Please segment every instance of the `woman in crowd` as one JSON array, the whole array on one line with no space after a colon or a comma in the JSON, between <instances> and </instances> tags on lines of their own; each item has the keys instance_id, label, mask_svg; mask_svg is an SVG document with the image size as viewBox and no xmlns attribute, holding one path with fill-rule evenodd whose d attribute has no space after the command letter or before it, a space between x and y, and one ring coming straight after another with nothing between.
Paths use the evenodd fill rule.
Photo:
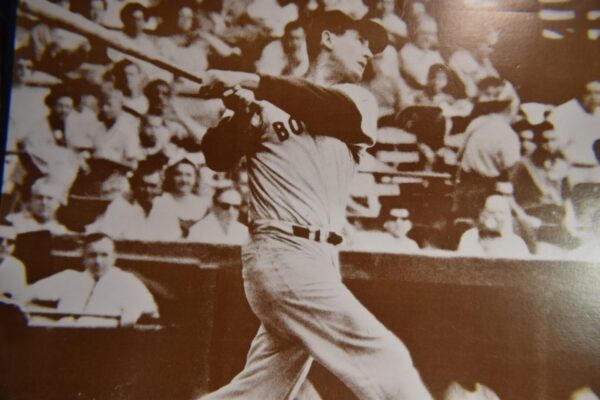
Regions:
<instances>
[{"instance_id":1,"label":"woman in crowd","mask_svg":"<svg viewBox=\"0 0 600 400\"><path fill-rule=\"evenodd\" d=\"M176 210L184 237L189 233L189 228L205 216L211 204L210 198L200 196L198 192L200 177L199 170L193 162L184 158L168 168L166 172L164 187L164 196L170 198L173 202L173 209Z\"/></svg>"}]
</instances>

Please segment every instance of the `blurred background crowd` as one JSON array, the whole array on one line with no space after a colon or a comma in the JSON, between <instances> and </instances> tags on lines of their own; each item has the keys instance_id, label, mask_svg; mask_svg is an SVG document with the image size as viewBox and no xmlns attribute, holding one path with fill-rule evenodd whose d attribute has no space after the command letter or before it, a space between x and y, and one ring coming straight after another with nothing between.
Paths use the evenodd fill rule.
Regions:
<instances>
[{"instance_id":1,"label":"blurred background crowd","mask_svg":"<svg viewBox=\"0 0 600 400\"><path fill-rule=\"evenodd\" d=\"M600 75L580 76L573 99L554 104L532 100L522 103L518 88L496 66L495 51L506 33L484 23L469 39L442 46L436 2L427 0L241 0L205 1L53 0L56 5L109 30L148 55L159 56L200 77L207 68L251 71L266 74L301 77L309 68L303 23L319 9L339 9L355 18L375 18L388 32L389 46L371 61L361 84L373 93L379 104L378 143L363 156L348 210L345 250L394 252L445 251L478 256L511 256L588 257L597 260L600 237L600 141ZM5 225L9 223L18 234L42 230L57 234L103 232L116 239L240 244L247 238L246 202L249 190L244 164L226 174L212 171L205 165L200 145L205 131L217 123L223 111L222 101L198 99L196 85L155 65L106 46L102 41L67 31L51 22L19 10L15 38L14 70L1 209Z\"/></svg>"}]
</instances>

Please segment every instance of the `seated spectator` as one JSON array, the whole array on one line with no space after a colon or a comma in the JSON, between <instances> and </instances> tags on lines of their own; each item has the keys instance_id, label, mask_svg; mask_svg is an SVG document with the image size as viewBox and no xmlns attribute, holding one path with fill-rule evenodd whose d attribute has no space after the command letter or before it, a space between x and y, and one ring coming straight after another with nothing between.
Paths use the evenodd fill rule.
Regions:
<instances>
[{"instance_id":1,"label":"seated spectator","mask_svg":"<svg viewBox=\"0 0 600 400\"><path fill-rule=\"evenodd\" d=\"M99 25L106 27L108 26L108 21L106 13L107 9L107 0L90 0L86 8L84 8L83 13L84 16L89 19L93 22Z\"/></svg>"},{"instance_id":2,"label":"seated spectator","mask_svg":"<svg viewBox=\"0 0 600 400\"><path fill-rule=\"evenodd\" d=\"M98 138L94 146L95 150L93 156L97 158L107 159L120 164L135 168L137 161L142 158L141 148L137 132L139 131L139 120L135 116L123 110L124 102L124 97L121 91L114 89L107 89L104 93L103 103L101 109L101 119L106 128L106 132Z\"/></svg>"},{"instance_id":3,"label":"seated spectator","mask_svg":"<svg viewBox=\"0 0 600 400\"><path fill-rule=\"evenodd\" d=\"M260 58L256 63L256 72L266 74L301 77L305 75L308 70L308 56L306 48L306 41L304 29L298 20L288 24L285 28L284 34L282 38L273 41L265 46L263 50Z\"/></svg>"},{"instance_id":4,"label":"seated spectator","mask_svg":"<svg viewBox=\"0 0 600 400\"><path fill-rule=\"evenodd\" d=\"M213 204L208 214L201 220L191 227L188 239L194 242L225 244L240 245L244 243L248 236L248 228L238 221L239 214L239 210L242 204L242 199L240 193L234 188L231 187L215 191L213 199Z\"/></svg>"},{"instance_id":5,"label":"seated spectator","mask_svg":"<svg viewBox=\"0 0 600 400\"><path fill-rule=\"evenodd\" d=\"M547 118L554 126L561 143L561 150L569 164L569 178L571 185L586 182L600 182L600 167L593 151L593 143L600 138L600 113L596 112L600 104L600 79L588 81L582 86L578 97L556 107Z\"/></svg>"},{"instance_id":6,"label":"seated spectator","mask_svg":"<svg viewBox=\"0 0 600 400\"><path fill-rule=\"evenodd\" d=\"M521 237L517 236L513 231L512 217L510 205L508 199L501 195L490 195L485 201L484 206L474 227L464 232L460 239L457 251L462 254L471 256L510 257L524 257L529 255L528 247Z\"/></svg>"},{"instance_id":7,"label":"seated spectator","mask_svg":"<svg viewBox=\"0 0 600 400\"><path fill-rule=\"evenodd\" d=\"M491 57L499 40L499 31L495 30L483 31L483 41L480 35L472 35L475 41L471 49L462 48L455 51L451 56L449 60L449 65L451 69L455 71L464 85L468 97L474 99L479 96L479 82L488 77L500 77L499 73L491 61Z\"/></svg>"},{"instance_id":8,"label":"seated spectator","mask_svg":"<svg viewBox=\"0 0 600 400\"><path fill-rule=\"evenodd\" d=\"M511 83L501 78L491 76L483 79L478 83L479 93L477 98L477 102L482 103L494 101L510 101L510 112L511 120L515 120L519 111L520 103L519 97Z\"/></svg>"},{"instance_id":9,"label":"seated spectator","mask_svg":"<svg viewBox=\"0 0 600 400\"><path fill-rule=\"evenodd\" d=\"M349 230L348 241L349 241L347 249L351 250L400 253L405 252L413 252L419 250L418 244L412 239L407 236L412 228L412 223L409 218L409 212L405 209L391 209L387 218L385 218L380 230L364 230L359 224L355 223L354 228Z\"/></svg>"},{"instance_id":10,"label":"seated spectator","mask_svg":"<svg viewBox=\"0 0 600 400\"><path fill-rule=\"evenodd\" d=\"M59 208L64 197L64 191L61 186L47 177L42 177L35 181L31 188L29 200L22 211L8 215L6 219L11 222L15 230L18 234L22 233L46 230L55 235L65 234L69 232L68 229L57 220L56 215Z\"/></svg>"},{"instance_id":11,"label":"seated spectator","mask_svg":"<svg viewBox=\"0 0 600 400\"><path fill-rule=\"evenodd\" d=\"M169 161L183 158L186 152L183 149L172 142L172 132L167 126L162 116L158 115L148 114L141 118L141 122L140 126L139 135L140 144L144 159L160 155Z\"/></svg>"},{"instance_id":12,"label":"seated spectator","mask_svg":"<svg viewBox=\"0 0 600 400\"><path fill-rule=\"evenodd\" d=\"M592 231L588 237L583 240L583 244L570 252L568 256L577 259L592 262L600 262L600 209L593 214L591 223Z\"/></svg>"},{"instance_id":13,"label":"seated spectator","mask_svg":"<svg viewBox=\"0 0 600 400\"><path fill-rule=\"evenodd\" d=\"M427 75L432 65L437 64L445 64L441 54L437 48L439 43L438 38L438 26L434 19L430 17L423 17L416 26L410 37L412 41L403 46L399 53L400 66L406 80L409 85L416 89L421 89L427 85Z\"/></svg>"},{"instance_id":14,"label":"seated spectator","mask_svg":"<svg viewBox=\"0 0 600 400\"><path fill-rule=\"evenodd\" d=\"M457 98L456 89L452 91L452 86L451 81L453 76L448 68L443 64L435 64L430 67L427 77L427 84L422 92L418 93L414 100L415 104L438 107L442 109L445 117L464 116L469 115L473 108L473 104L470 101Z\"/></svg>"},{"instance_id":15,"label":"seated spectator","mask_svg":"<svg viewBox=\"0 0 600 400\"><path fill-rule=\"evenodd\" d=\"M189 228L200 220L206 215L211 204L211 199L198 195L200 175L199 171L195 164L187 159L184 159L171 166L166 170L166 176L164 185L165 197L172 199L173 203L173 207L178 216L184 237L189 233Z\"/></svg>"},{"instance_id":16,"label":"seated spectator","mask_svg":"<svg viewBox=\"0 0 600 400\"><path fill-rule=\"evenodd\" d=\"M202 137L206 133L207 127L198 122L185 112L172 97L173 94L171 85L165 81L160 79L156 79L148 83L144 89L144 93L149 101L149 105L148 114L161 116L171 136L172 142L185 149L190 152L196 152L200 150L200 145Z\"/></svg>"},{"instance_id":17,"label":"seated spectator","mask_svg":"<svg viewBox=\"0 0 600 400\"><path fill-rule=\"evenodd\" d=\"M397 48L404 43L407 38L408 34L407 24L398 16L396 8L397 8L397 0L379 0L376 5L377 9L381 13L377 19L386 30L388 34L388 40L393 46Z\"/></svg>"},{"instance_id":18,"label":"seated spectator","mask_svg":"<svg viewBox=\"0 0 600 400\"><path fill-rule=\"evenodd\" d=\"M131 179L132 199L130 200L120 196L111 202L104 213L94 222L86 227L86 232L104 232L115 238L133 240L152 240L173 241L181 238L181 231L176 211L171 201L162 196L163 177L161 166L153 165L153 161L146 161L141 163Z\"/></svg>"},{"instance_id":19,"label":"seated spectator","mask_svg":"<svg viewBox=\"0 0 600 400\"><path fill-rule=\"evenodd\" d=\"M145 114L149 106L148 99L143 95L144 76L140 67L136 64L126 59L123 59L115 64L108 75L112 81L115 88L123 93L123 106L128 109L139 115Z\"/></svg>"},{"instance_id":20,"label":"seated spectator","mask_svg":"<svg viewBox=\"0 0 600 400\"><path fill-rule=\"evenodd\" d=\"M16 231L10 226L4 225L0 225L0 303L4 302L17 303L22 299L25 290L27 286L27 272L23 263L12 255L14 249L14 245L16 237Z\"/></svg>"},{"instance_id":21,"label":"seated spectator","mask_svg":"<svg viewBox=\"0 0 600 400\"><path fill-rule=\"evenodd\" d=\"M153 297L142 281L133 274L115 266L116 257L114 241L104 233L94 233L83 237L83 272L68 269L36 282L28 288L26 297L29 303L40 302L56 302L56 311L66 314L76 314L72 316L62 317L58 322L63 325L98 326L133 326L144 314L158 319L158 308ZM34 324L39 321L39 317L29 322Z\"/></svg>"},{"instance_id":22,"label":"seated spectator","mask_svg":"<svg viewBox=\"0 0 600 400\"><path fill-rule=\"evenodd\" d=\"M454 199L455 203L455 211L461 217L467 217L474 218L473 209L481 206L486 196L494 192L496 181L507 180L509 171L521 159L519 135L510 126L511 114L509 101L497 101L493 102L479 103L478 107L487 113L476 118L469 124L465 133L465 139L459 158L459 169Z\"/></svg>"},{"instance_id":23,"label":"seated spectator","mask_svg":"<svg viewBox=\"0 0 600 400\"><path fill-rule=\"evenodd\" d=\"M564 207L569 191L567 179L568 165L560 150L558 134L551 123L545 122L541 132L540 145L531 155L523 157L515 166L511 172L511 181L513 182L515 199L527 212L529 210L541 218L548 217L547 222L557 223L551 216L545 213L536 213L536 209L547 206Z\"/></svg>"},{"instance_id":24,"label":"seated spectator","mask_svg":"<svg viewBox=\"0 0 600 400\"><path fill-rule=\"evenodd\" d=\"M141 4L134 2L129 2L120 10L120 16L123 26L122 30L129 39L133 40L138 48L151 54L156 53L156 47L153 38L145 32L145 27L149 17L148 9Z\"/></svg>"},{"instance_id":25,"label":"seated spectator","mask_svg":"<svg viewBox=\"0 0 600 400\"><path fill-rule=\"evenodd\" d=\"M76 150L90 145L97 132L90 127L82 124L82 120L75 117L75 95L67 86L62 84L53 87L44 100L49 112L46 117L38 120L31 121L29 125L21 126L19 131L12 131L7 148L11 150L18 150L24 153L21 163L27 174L34 176L49 175L56 181L62 182L64 186L69 186L74 180L80 165L80 159Z\"/></svg>"}]
</instances>

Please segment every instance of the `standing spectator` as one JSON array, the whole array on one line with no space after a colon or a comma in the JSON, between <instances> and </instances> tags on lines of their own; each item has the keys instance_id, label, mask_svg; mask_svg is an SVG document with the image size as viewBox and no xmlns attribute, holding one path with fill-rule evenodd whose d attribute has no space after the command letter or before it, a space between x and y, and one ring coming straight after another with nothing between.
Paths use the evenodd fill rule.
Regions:
<instances>
[{"instance_id":1,"label":"standing spectator","mask_svg":"<svg viewBox=\"0 0 600 400\"><path fill-rule=\"evenodd\" d=\"M188 240L196 242L230 244L240 245L244 243L248 236L248 231L247 227L238 221L239 214L239 210L242 204L242 198L239 192L235 189L231 187L216 191L213 198L213 204L209 213L199 222L191 227Z\"/></svg>"},{"instance_id":2,"label":"standing spectator","mask_svg":"<svg viewBox=\"0 0 600 400\"><path fill-rule=\"evenodd\" d=\"M177 214L183 233L183 237L186 237L191 226L199 221L206 215L211 204L211 199L198 195L200 176L199 170L195 164L187 159L184 159L170 166L166 171L166 176L164 185L165 197L172 199L173 203L173 207Z\"/></svg>"},{"instance_id":3,"label":"standing spectator","mask_svg":"<svg viewBox=\"0 0 600 400\"><path fill-rule=\"evenodd\" d=\"M548 120L553 124L561 142L561 150L570 165L569 176L572 186L584 182L600 182L600 167L593 151L593 143L600 138L600 115L597 111L600 104L600 78L586 82L582 87L579 96L556 107L548 116Z\"/></svg>"},{"instance_id":4,"label":"standing spectator","mask_svg":"<svg viewBox=\"0 0 600 400\"><path fill-rule=\"evenodd\" d=\"M133 240L154 240L173 241L181 238L181 231L176 211L173 206L172 202L162 197L163 176L160 168L149 161L141 163L131 179L132 199L130 200L123 197L119 197L111 202L104 213L94 222L86 227L86 232L104 232L115 238Z\"/></svg>"},{"instance_id":5,"label":"standing spectator","mask_svg":"<svg viewBox=\"0 0 600 400\"><path fill-rule=\"evenodd\" d=\"M5 302L19 302L22 297L27 286L27 274L26 269L22 262L16 258L12 256L16 235L16 233L11 226L4 225L0 225L0 303Z\"/></svg>"},{"instance_id":6,"label":"standing spectator","mask_svg":"<svg viewBox=\"0 0 600 400\"><path fill-rule=\"evenodd\" d=\"M115 266L116 256L114 242L110 237L102 233L92 233L83 238L83 261L84 271L77 271L68 269L41 280L30 286L27 291L27 301L31 303L37 301L52 301L57 302L56 310L66 314L73 313L75 317L65 317L58 322L67 325L102 326L130 326L136 323L142 315L148 315L158 319L158 308L152 295L143 283L133 274L125 271Z\"/></svg>"},{"instance_id":7,"label":"standing spectator","mask_svg":"<svg viewBox=\"0 0 600 400\"><path fill-rule=\"evenodd\" d=\"M463 233L460 240L457 251L462 254L471 256L512 257L521 257L529 255L529 251L525 242L513 232L512 217L510 205L506 197L499 195L490 195L485 201L484 206L481 210L479 216L476 226Z\"/></svg>"},{"instance_id":8,"label":"standing spectator","mask_svg":"<svg viewBox=\"0 0 600 400\"><path fill-rule=\"evenodd\" d=\"M18 234L22 233L46 230L53 234L58 235L68 233L68 229L57 220L56 215L59 208L64 197L64 192L59 184L52 181L47 177L42 177L35 181L31 188L29 200L22 211L8 215L7 220L13 224L15 230Z\"/></svg>"},{"instance_id":9,"label":"standing spectator","mask_svg":"<svg viewBox=\"0 0 600 400\"><path fill-rule=\"evenodd\" d=\"M114 65L110 73L115 89L120 90L123 94L123 105L139 115L145 114L148 110L149 104L147 99L144 95L142 90L144 83L144 77L141 68L136 64L126 59L123 59Z\"/></svg>"},{"instance_id":10,"label":"standing spectator","mask_svg":"<svg viewBox=\"0 0 600 400\"><path fill-rule=\"evenodd\" d=\"M482 109L486 108L489 113L474 119L468 126L465 134L466 138L459 157L459 169L454 199L455 203L455 209L461 217L468 217L475 218L473 210L481 207L486 196L494 192L496 183L502 180L507 181L509 170L521 159L519 135L511 128L510 122L511 118L510 101L498 101L479 104Z\"/></svg>"},{"instance_id":11,"label":"standing spectator","mask_svg":"<svg viewBox=\"0 0 600 400\"><path fill-rule=\"evenodd\" d=\"M432 65L445 63L437 47L439 43L438 36L438 27L436 21L430 17L424 17L416 25L415 30L411 36L412 41L403 46L399 53L400 67L408 84L417 89L420 89L427 85L427 75Z\"/></svg>"}]
</instances>

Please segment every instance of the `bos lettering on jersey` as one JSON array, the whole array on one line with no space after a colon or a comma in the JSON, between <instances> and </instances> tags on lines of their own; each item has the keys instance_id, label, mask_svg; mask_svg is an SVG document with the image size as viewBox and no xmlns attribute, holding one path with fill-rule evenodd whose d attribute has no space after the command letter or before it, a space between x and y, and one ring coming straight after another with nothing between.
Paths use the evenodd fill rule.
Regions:
<instances>
[{"instance_id":1,"label":"bos lettering on jersey","mask_svg":"<svg viewBox=\"0 0 600 400\"><path fill-rule=\"evenodd\" d=\"M300 121L290 116L286 121L275 121L271 123L272 128L275 132L280 141L286 141L290 136L290 134L299 135L305 132L305 125Z\"/></svg>"}]
</instances>

